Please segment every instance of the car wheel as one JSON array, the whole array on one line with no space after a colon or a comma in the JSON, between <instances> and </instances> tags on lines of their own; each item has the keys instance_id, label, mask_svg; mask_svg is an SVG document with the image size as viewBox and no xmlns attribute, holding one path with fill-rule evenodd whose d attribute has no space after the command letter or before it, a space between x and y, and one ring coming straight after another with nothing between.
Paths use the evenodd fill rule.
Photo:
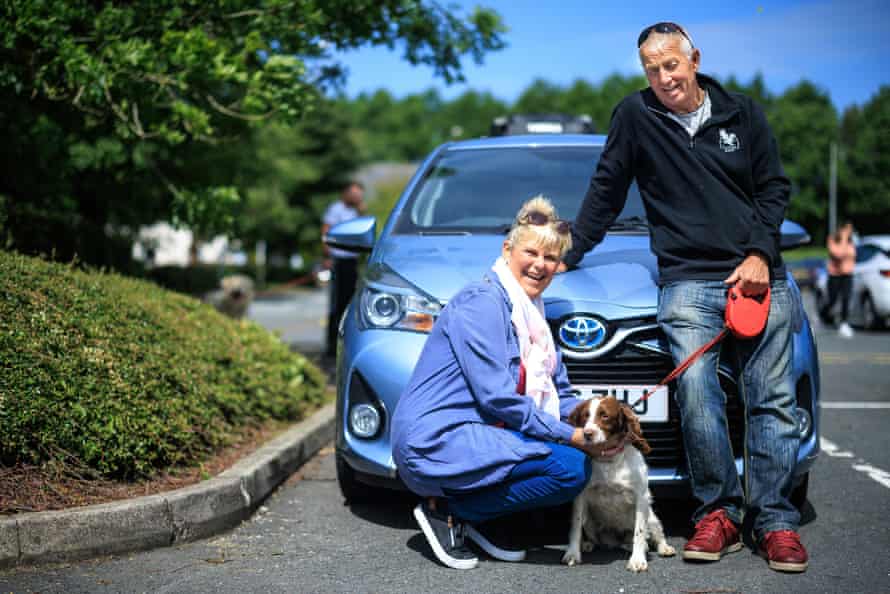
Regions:
<instances>
[{"instance_id":1,"label":"car wheel","mask_svg":"<svg viewBox=\"0 0 890 594\"><path fill-rule=\"evenodd\" d=\"M790 501L799 511L803 508L806 502L808 493L809 473L808 473L803 476L802 481L793 490L790 496Z\"/></svg>"},{"instance_id":2,"label":"car wheel","mask_svg":"<svg viewBox=\"0 0 890 594\"><path fill-rule=\"evenodd\" d=\"M358 480L355 472L341 456L336 455L336 470L338 482L342 494L348 503L372 503L382 500L382 495L381 490L367 485Z\"/></svg>"},{"instance_id":3,"label":"car wheel","mask_svg":"<svg viewBox=\"0 0 890 594\"><path fill-rule=\"evenodd\" d=\"M863 299L863 324L866 329L880 329L883 325L883 318L877 314L872 298L869 294L866 294Z\"/></svg>"}]
</instances>

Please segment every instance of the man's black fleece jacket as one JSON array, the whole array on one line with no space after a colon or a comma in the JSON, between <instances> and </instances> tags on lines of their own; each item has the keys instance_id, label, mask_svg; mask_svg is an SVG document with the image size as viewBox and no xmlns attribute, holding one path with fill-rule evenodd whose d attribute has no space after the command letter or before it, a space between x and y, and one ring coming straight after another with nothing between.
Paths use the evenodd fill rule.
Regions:
<instances>
[{"instance_id":1,"label":"man's black fleece jacket","mask_svg":"<svg viewBox=\"0 0 890 594\"><path fill-rule=\"evenodd\" d=\"M789 198L790 184L783 172L776 143L762 109L747 96L726 91L712 78L698 74L698 82L711 96L711 116L692 138L678 122L673 120L650 88L628 96L614 109L606 145L572 229L573 246L563 259L570 268L576 265L586 252L601 241L607 229L624 207L629 184L636 178L648 218L652 249L658 259L660 284L681 280L724 280L750 252L757 251L768 258L772 279L784 278L785 272L780 250L780 227Z\"/></svg>"}]
</instances>

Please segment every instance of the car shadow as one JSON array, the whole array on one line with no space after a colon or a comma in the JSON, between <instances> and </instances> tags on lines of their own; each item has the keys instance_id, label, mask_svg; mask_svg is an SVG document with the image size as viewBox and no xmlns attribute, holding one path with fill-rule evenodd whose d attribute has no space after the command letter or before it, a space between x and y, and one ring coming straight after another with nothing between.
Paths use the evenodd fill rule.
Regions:
<instances>
[{"instance_id":1,"label":"car shadow","mask_svg":"<svg viewBox=\"0 0 890 594\"><path fill-rule=\"evenodd\" d=\"M483 531L501 542L507 542L528 550L525 562L546 565L560 564L568 538L571 514L571 503L561 506L522 512L493 520L484 524ZM362 520L390 528L417 531L406 543L409 548L422 554L433 562L437 562L413 517L412 510L418 501L417 497L408 493L395 492L387 495L387 501L371 503L347 503L351 513ZM696 506L692 499L665 499L652 502L656 515L660 518L666 537L688 539L694 530L691 518ZM620 549L608 549L598 548L592 552L583 554L583 564L604 565L626 561L630 552ZM818 516L812 504L808 500L801 510L801 526L813 522ZM743 530L746 544L750 550L756 550L750 531L750 525L746 525Z\"/></svg>"},{"instance_id":2,"label":"car shadow","mask_svg":"<svg viewBox=\"0 0 890 594\"><path fill-rule=\"evenodd\" d=\"M365 521L389 528L399 529L416 528L417 525L412 515L412 510L418 500L415 495L398 492L393 492L392 495L387 494L387 501L368 503L354 503L346 502L345 504L353 515Z\"/></svg>"}]
</instances>

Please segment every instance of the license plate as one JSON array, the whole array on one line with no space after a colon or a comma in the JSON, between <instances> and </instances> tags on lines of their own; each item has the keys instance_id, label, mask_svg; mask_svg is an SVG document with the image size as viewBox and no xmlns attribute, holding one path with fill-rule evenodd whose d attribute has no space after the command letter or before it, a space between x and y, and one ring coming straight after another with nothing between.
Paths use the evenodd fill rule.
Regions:
<instances>
[{"instance_id":1,"label":"license plate","mask_svg":"<svg viewBox=\"0 0 890 594\"><path fill-rule=\"evenodd\" d=\"M579 398L587 399L612 395L624 403L631 404L644 395L645 391L652 391L652 385L574 385ZM668 407L668 386L660 386L646 400L641 402L634 407L635 413L639 416L641 421L648 422L665 422L669 420Z\"/></svg>"}]
</instances>

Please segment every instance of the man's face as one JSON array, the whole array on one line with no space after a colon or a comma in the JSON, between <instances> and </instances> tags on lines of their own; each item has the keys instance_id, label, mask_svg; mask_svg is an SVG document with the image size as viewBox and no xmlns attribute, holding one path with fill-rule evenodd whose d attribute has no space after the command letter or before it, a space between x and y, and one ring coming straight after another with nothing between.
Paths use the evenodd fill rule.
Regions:
<instances>
[{"instance_id":1,"label":"man's face","mask_svg":"<svg viewBox=\"0 0 890 594\"><path fill-rule=\"evenodd\" d=\"M352 185L345 189L342 195L343 201L348 205L353 207L358 206L362 202L363 196L363 191L361 187L357 185Z\"/></svg>"},{"instance_id":2,"label":"man's face","mask_svg":"<svg viewBox=\"0 0 890 594\"><path fill-rule=\"evenodd\" d=\"M661 103L673 113L687 113L699 108L700 92L695 76L699 66L700 54L698 50L694 50L691 60L682 50L679 36L653 33L640 48L640 57L650 86Z\"/></svg>"}]
</instances>

